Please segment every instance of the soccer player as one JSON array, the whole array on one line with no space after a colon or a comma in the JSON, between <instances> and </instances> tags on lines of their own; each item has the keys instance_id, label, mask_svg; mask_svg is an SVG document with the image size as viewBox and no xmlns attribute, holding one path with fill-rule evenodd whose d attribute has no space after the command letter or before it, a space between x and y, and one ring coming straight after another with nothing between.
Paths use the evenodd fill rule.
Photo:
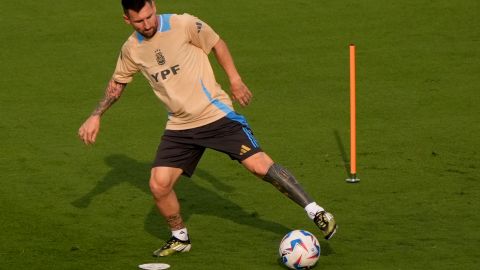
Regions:
<instances>
[{"instance_id":1,"label":"soccer player","mask_svg":"<svg viewBox=\"0 0 480 270\"><path fill-rule=\"evenodd\" d=\"M232 98L242 106L246 106L251 102L252 94L238 73L226 44L212 28L200 19L188 14L157 14L154 0L122 0L125 22L133 27L135 31L122 46L113 75L107 86L104 97L90 116L80 127L78 134L85 144L93 144L99 131L101 116L119 99L127 84L131 82L135 73L141 72L148 81L157 97L163 102L168 112L168 120L151 169L150 186L157 207L172 231L172 236L164 246L154 252L154 256L167 256L177 252L185 252L190 250L191 244L187 230L180 213L180 205L173 187L181 175L191 177L205 149L210 148L224 153L240 163L253 174L270 183L289 198L302 207L324 234L325 239L329 239L335 234L337 226L333 216L316 203L302 188L293 175L280 165L274 162L260 147L245 118L234 111L231 98L216 81L207 55L213 51L218 62L224 70L229 79Z\"/></svg>"}]
</instances>

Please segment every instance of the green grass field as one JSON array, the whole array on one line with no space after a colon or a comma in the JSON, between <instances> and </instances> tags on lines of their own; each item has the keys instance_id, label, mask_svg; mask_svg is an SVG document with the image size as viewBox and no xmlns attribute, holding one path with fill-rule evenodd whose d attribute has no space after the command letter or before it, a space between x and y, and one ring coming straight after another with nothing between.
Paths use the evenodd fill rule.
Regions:
<instances>
[{"instance_id":1,"label":"green grass field","mask_svg":"<svg viewBox=\"0 0 480 270\"><path fill-rule=\"evenodd\" d=\"M274 159L291 170L319 203L334 213L340 226L336 237L330 241L321 240L322 254L316 269L479 269L480 182L480 93L480 2L476 0L332 1L297 0L179 1L157 0L160 13L191 13L205 20L227 41L243 78L255 95L252 105L237 110L246 116L262 146ZM166 112L141 75L128 87L121 100L105 114L97 145L85 147L76 136L79 126L95 107L112 73L119 49L132 30L122 22L119 1L44 1L4 1L0 10L0 182L0 269L136 269L138 264L157 261L150 254L170 236L166 224L156 211L148 187L149 167L164 127ZM172 265L171 269L284 269L277 261L279 240L291 229L303 229L319 233L300 208L285 198L268 184L258 180L226 156L208 150L192 180L183 178L176 188L193 243L192 252L159 260ZM358 170L361 184L346 184L349 146L348 46L351 42L357 45ZM219 82L226 86L226 79L216 65Z\"/></svg>"}]
</instances>

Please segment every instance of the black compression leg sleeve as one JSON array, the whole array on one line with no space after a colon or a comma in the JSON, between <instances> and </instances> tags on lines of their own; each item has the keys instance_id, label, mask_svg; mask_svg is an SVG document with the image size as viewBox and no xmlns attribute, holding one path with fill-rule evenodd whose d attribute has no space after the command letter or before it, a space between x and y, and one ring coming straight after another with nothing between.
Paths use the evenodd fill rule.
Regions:
<instances>
[{"instance_id":1,"label":"black compression leg sleeve","mask_svg":"<svg viewBox=\"0 0 480 270\"><path fill-rule=\"evenodd\" d=\"M278 190L284 194L296 203L304 208L307 205L313 201L303 189L292 174L285 169L281 166L274 163L269 169L267 173L263 178L263 180L268 182L275 186Z\"/></svg>"}]
</instances>

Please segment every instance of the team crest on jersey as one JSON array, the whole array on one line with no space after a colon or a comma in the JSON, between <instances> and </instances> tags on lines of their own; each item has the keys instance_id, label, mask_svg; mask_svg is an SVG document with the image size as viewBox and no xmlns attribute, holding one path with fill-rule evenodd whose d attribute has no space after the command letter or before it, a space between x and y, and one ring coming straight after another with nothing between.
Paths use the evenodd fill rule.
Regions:
<instances>
[{"instance_id":1,"label":"team crest on jersey","mask_svg":"<svg viewBox=\"0 0 480 270\"><path fill-rule=\"evenodd\" d=\"M166 62L166 60L162 53L160 49L156 49L158 50L155 50L155 54L157 63L160 65L164 65Z\"/></svg>"}]
</instances>

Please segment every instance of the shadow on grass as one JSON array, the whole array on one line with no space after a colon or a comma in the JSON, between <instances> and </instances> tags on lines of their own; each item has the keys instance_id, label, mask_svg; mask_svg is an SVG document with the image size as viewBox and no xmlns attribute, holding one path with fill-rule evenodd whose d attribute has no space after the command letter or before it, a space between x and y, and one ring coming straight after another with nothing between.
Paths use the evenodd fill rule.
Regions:
<instances>
[{"instance_id":1,"label":"shadow on grass","mask_svg":"<svg viewBox=\"0 0 480 270\"><path fill-rule=\"evenodd\" d=\"M214 216L220 218L230 220L235 223L252 227L277 234L282 236L291 229L280 224L259 218L256 212L250 213L244 210L241 206L210 190L197 184L195 180L182 177L176 184L175 189L182 208L182 217L187 224L189 219L193 214ZM96 196L99 196L113 187L122 183L127 182L139 189L149 196L151 196L148 183L151 165L148 163L143 163L121 154L116 154L105 157L105 162L111 169L95 187L88 193L72 202L72 205L78 208L86 208ZM166 239L171 235L164 220L157 211L152 199L152 208L145 220L145 230L157 238ZM208 172L198 167L194 175L210 183L215 189L225 193L231 193L236 189L227 185L220 181Z\"/></svg>"},{"instance_id":2,"label":"shadow on grass","mask_svg":"<svg viewBox=\"0 0 480 270\"><path fill-rule=\"evenodd\" d=\"M342 159L343 162L346 175L346 177L350 177L350 173L349 169L350 165L344 145L339 134L338 130L334 130L334 134Z\"/></svg>"}]
</instances>

